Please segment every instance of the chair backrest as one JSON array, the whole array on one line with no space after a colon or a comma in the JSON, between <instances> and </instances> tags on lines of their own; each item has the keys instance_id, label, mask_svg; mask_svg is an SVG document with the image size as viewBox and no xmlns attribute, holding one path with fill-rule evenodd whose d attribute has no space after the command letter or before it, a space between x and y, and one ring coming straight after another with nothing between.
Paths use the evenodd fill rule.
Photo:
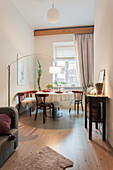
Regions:
<instances>
[{"instance_id":1,"label":"chair backrest","mask_svg":"<svg viewBox=\"0 0 113 170\"><path fill-rule=\"evenodd\" d=\"M38 105L42 103L45 104L45 97L48 97L50 95L48 94L35 94L36 100L36 104Z\"/></svg>"},{"instance_id":2,"label":"chair backrest","mask_svg":"<svg viewBox=\"0 0 113 170\"><path fill-rule=\"evenodd\" d=\"M31 96L37 92L37 91L38 90L34 90L30 91L30 97L33 97Z\"/></svg>"},{"instance_id":3,"label":"chair backrest","mask_svg":"<svg viewBox=\"0 0 113 170\"><path fill-rule=\"evenodd\" d=\"M24 100L24 93L21 92L21 93L16 94L18 95L18 99L19 103L23 102L21 101Z\"/></svg>"},{"instance_id":4,"label":"chair backrest","mask_svg":"<svg viewBox=\"0 0 113 170\"><path fill-rule=\"evenodd\" d=\"M72 91L74 94L75 100L82 100L83 95L83 91Z\"/></svg>"},{"instance_id":5,"label":"chair backrest","mask_svg":"<svg viewBox=\"0 0 113 170\"><path fill-rule=\"evenodd\" d=\"M17 93L18 97L18 98L19 103L23 102L21 101L28 97L33 97L31 96L37 92L36 90L31 90L33 91L29 91L21 92Z\"/></svg>"}]
</instances>

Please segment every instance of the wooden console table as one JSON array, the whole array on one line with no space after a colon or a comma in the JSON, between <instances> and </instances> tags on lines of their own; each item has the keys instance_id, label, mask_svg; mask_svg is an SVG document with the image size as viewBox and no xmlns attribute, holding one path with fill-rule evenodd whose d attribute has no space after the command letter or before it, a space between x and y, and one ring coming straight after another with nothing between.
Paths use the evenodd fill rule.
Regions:
<instances>
[{"instance_id":1,"label":"wooden console table","mask_svg":"<svg viewBox=\"0 0 113 170\"><path fill-rule=\"evenodd\" d=\"M106 116L106 99L109 97L102 95L93 95L85 94L85 128L87 128L87 118L89 118L89 139L92 140L92 122L95 122L96 124L96 129L98 129L98 123L103 123L103 133L102 138L104 142L105 140L105 132ZM93 109L92 107L94 103L96 104L100 104L101 112L98 114L100 114L98 118L94 118L92 114L92 109ZM89 114L87 109L87 107L88 109L87 104L89 104Z\"/></svg>"}]
</instances>

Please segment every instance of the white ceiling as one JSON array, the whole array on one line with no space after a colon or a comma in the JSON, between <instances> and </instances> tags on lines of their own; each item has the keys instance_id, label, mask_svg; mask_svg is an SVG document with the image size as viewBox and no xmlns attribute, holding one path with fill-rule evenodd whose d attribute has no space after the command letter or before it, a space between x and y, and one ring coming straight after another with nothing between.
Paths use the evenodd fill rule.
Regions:
<instances>
[{"instance_id":1,"label":"white ceiling","mask_svg":"<svg viewBox=\"0 0 113 170\"><path fill-rule=\"evenodd\" d=\"M52 0L12 0L13 2L24 17L34 30L35 29L49 28L64 27L74 26L87 25L93 25L94 23L94 0L54 0L55 8L57 8L58 9L60 14L60 18L58 22L56 24L52 24L48 22L47 17L47 13L50 8L51 8L52 4Z\"/></svg>"}]
</instances>

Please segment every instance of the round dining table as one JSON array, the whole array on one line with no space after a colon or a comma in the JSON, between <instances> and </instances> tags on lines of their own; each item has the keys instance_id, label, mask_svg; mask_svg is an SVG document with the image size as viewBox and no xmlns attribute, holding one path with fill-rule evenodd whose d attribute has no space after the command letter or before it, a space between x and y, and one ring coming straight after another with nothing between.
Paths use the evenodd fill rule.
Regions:
<instances>
[{"instance_id":1,"label":"round dining table","mask_svg":"<svg viewBox=\"0 0 113 170\"><path fill-rule=\"evenodd\" d=\"M72 92L61 92L63 93L59 92L61 93L49 92L37 92L37 94L48 94L50 95L46 98L46 102L53 103L54 103L54 106L58 113L56 117L61 117L62 113L61 115L61 112L58 111L62 108L65 109L69 109L69 113L71 110L71 105L73 104L74 98L74 93Z\"/></svg>"}]
</instances>

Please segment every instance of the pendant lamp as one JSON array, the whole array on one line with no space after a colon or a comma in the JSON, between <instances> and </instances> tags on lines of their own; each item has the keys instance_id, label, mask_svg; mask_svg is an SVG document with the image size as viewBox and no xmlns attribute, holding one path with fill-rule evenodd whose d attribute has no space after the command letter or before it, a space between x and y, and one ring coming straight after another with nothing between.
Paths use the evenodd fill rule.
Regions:
<instances>
[{"instance_id":1,"label":"pendant lamp","mask_svg":"<svg viewBox=\"0 0 113 170\"><path fill-rule=\"evenodd\" d=\"M54 1L52 4L52 8L49 9L47 15L48 21L53 24L57 23L59 19L60 15L58 10L54 7Z\"/></svg>"}]
</instances>

